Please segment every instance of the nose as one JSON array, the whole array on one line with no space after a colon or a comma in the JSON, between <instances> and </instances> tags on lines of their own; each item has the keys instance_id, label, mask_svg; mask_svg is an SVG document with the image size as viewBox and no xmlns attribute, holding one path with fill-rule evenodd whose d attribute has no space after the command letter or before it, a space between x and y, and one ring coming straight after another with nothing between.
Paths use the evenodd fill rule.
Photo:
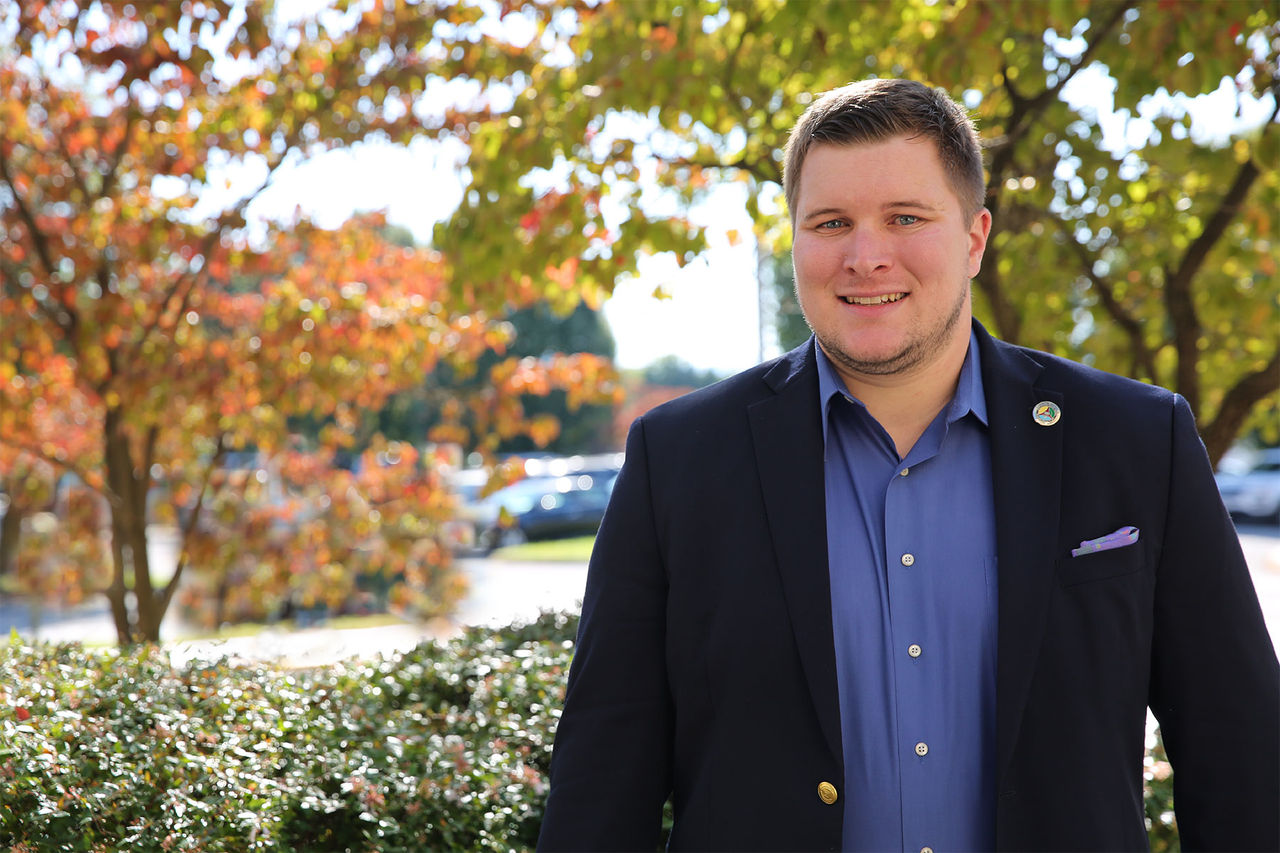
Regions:
<instances>
[{"instance_id":1,"label":"nose","mask_svg":"<svg viewBox=\"0 0 1280 853\"><path fill-rule=\"evenodd\" d=\"M867 277L890 268L892 264L892 258L890 250L888 236L873 228L862 227L851 229L846 238L844 260L845 269L860 277Z\"/></svg>"}]
</instances>

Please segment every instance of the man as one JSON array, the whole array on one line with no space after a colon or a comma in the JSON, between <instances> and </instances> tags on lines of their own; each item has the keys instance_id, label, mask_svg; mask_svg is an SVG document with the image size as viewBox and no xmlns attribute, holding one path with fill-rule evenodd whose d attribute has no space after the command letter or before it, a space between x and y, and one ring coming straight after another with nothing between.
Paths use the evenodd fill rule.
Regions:
<instances>
[{"instance_id":1,"label":"man","mask_svg":"<svg viewBox=\"0 0 1280 853\"><path fill-rule=\"evenodd\" d=\"M1280 849L1280 672L1243 559L1186 402L1171 393L993 340L971 317L970 279L978 274L990 227L977 134L962 109L940 92L909 81L876 80L829 92L807 111L788 141L784 184L792 219L797 295L815 338L781 358L657 409L637 421L590 566L577 650L556 742L540 848L654 850L664 800L674 800L670 849L917 850L1145 849L1142 762L1148 705L1159 719L1175 773L1175 800L1185 848Z\"/></svg>"}]
</instances>

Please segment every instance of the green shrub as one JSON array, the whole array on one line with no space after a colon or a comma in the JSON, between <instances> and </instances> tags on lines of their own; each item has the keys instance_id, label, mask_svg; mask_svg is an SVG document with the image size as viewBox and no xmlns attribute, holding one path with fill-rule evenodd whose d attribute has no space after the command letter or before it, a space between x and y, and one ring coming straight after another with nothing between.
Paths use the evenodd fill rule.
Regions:
<instances>
[{"instance_id":1,"label":"green shrub","mask_svg":"<svg viewBox=\"0 0 1280 853\"><path fill-rule=\"evenodd\" d=\"M401 657L305 671L198 663L175 668L162 650L88 651L76 645L30 647L14 637L0 649L0 849L31 853L85 851L383 851L531 849L540 826L551 744L578 620L569 614L546 614L534 622L493 631L474 628L448 643L422 645ZM1176 849L1176 830L1159 819L1168 809L1168 787L1158 764L1149 764L1153 849Z\"/></svg>"},{"instance_id":2,"label":"green shrub","mask_svg":"<svg viewBox=\"0 0 1280 853\"><path fill-rule=\"evenodd\" d=\"M74 645L29 647L14 639L0 650L0 848L24 851L294 851L504 850L533 847L540 822L552 733L571 652L572 619L549 614L531 625L495 633L474 629L449 644L427 644L394 659L301 672L201 664L175 669L162 650L88 651Z\"/></svg>"}]
</instances>

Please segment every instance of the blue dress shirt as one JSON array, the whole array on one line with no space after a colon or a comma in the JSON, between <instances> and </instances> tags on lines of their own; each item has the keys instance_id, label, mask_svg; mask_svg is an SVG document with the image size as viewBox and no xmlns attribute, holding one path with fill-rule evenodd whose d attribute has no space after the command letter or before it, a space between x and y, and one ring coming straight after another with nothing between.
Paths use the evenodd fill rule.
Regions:
<instances>
[{"instance_id":1,"label":"blue dress shirt","mask_svg":"<svg viewBox=\"0 0 1280 853\"><path fill-rule=\"evenodd\" d=\"M994 774L997 605L995 531L986 408L976 341L972 337L953 400L932 422L903 460L887 433L859 401L851 397L821 348L817 348L825 447L825 490L833 622L845 769L843 839L844 851L990 850L994 848L995 784Z\"/></svg>"}]
</instances>

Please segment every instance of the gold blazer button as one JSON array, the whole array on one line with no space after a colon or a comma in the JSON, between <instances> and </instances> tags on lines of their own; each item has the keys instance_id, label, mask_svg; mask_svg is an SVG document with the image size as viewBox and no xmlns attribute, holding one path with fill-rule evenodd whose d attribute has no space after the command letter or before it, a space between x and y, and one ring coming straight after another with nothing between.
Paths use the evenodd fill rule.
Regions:
<instances>
[{"instance_id":1,"label":"gold blazer button","mask_svg":"<svg viewBox=\"0 0 1280 853\"><path fill-rule=\"evenodd\" d=\"M826 804L834 804L838 798L837 790L833 784L823 781L818 786L818 793L821 800Z\"/></svg>"}]
</instances>

